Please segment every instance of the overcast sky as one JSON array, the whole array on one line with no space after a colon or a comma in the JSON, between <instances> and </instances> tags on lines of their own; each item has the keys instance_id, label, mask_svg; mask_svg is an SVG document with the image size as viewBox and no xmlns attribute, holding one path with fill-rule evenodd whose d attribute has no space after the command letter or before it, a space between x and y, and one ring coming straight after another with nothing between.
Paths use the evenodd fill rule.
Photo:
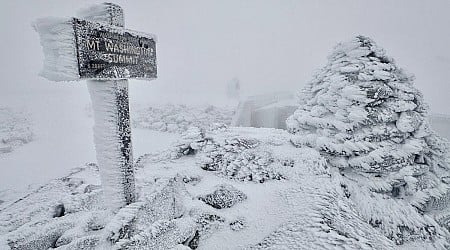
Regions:
<instances>
[{"instance_id":1,"label":"overcast sky","mask_svg":"<svg viewBox=\"0 0 450 250\"><path fill-rule=\"evenodd\" d=\"M237 0L220 1L216 0L146 0L142 1L115 1L125 9L126 28L157 34L158 38L157 51L159 78L153 82L131 81L131 96L134 101L161 99L177 101L198 98L205 101L216 100L215 96L224 95L226 83L235 76L239 78L246 95L280 90L297 91L308 81L315 70L325 65L326 57L337 42L347 40L356 35L361 34L371 37L394 58L399 66L416 75L415 85L422 91L433 112L450 114L450 0L393 0L361 1ZM68 84L55 84L37 76L42 67L43 56L37 33L32 28L30 23L38 17L53 16L74 16L78 9L96 1L64 0L17 1L1 0L0 13L0 56L0 68L1 78L0 105L14 100L25 105L42 102L41 93L74 96L76 102L79 94L80 102L89 101L84 82Z\"/></svg>"}]
</instances>

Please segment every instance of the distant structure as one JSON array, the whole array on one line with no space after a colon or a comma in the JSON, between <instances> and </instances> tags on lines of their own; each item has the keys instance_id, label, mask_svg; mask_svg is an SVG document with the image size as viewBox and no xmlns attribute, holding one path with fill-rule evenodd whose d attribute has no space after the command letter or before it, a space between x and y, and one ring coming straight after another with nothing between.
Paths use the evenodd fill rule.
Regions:
<instances>
[{"instance_id":1,"label":"distant structure","mask_svg":"<svg viewBox=\"0 0 450 250\"><path fill-rule=\"evenodd\" d=\"M237 111L234 116L231 125L238 127L262 127L271 128L286 129L286 119L293 114L298 107L297 102L293 94L286 92L277 92L277 93L258 95L247 97L240 101L238 107ZM430 114L428 118L432 129L440 135L450 141L450 115L440 114Z\"/></svg>"},{"instance_id":2,"label":"distant structure","mask_svg":"<svg viewBox=\"0 0 450 250\"><path fill-rule=\"evenodd\" d=\"M232 99L239 99L240 97L240 82L238 78L236 77L234 77L227 85L227 98Z\"/></svg>"},{"instance_id":3,"label":"distant structure","mask_svg":"<svg viewBox=\"0 0 450 250\"><path fill-rule=\"evenodd\" d=\"M232 124L233 126L246 127L262 127L271 128L286 129L286 120L298 107L292 93L286 92L278 92L274 93L261 95L251 96L241 100L238 106L238 109L233 119Z\"/></svg>"}]
</instances>

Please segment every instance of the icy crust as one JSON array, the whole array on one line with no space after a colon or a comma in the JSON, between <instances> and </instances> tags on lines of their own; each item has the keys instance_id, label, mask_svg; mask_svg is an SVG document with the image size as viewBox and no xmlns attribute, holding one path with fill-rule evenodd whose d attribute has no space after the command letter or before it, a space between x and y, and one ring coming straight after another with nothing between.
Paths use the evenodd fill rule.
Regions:
<instances>
[{"instance_id":1,"label":"icy crust","mask_svg":"<svg viewBox=\"0 0 450 250\"><path fill-rule=\"evenodd\" d=\"M339 178L342 188L348 197L353 203L359 214L372 226L380 230L385 235L399 245L409 242L420 241L428 241L433 242L438 249L448 247L449 234L448 229L444 224L439 225L439 216L435 216L431 213L424 213L422 207L422 199L426 199L429 194L421 193L413 197L407 197L404 199L393 199L389 193L378 192L374 192L373 186L377 185L376 181L370 179L376 179L376 177L367 177L360 181L361 176L351 174L347 174L348 178ZM447 190L434 189L429 191L435 196L439 196L446 195ZM371 184L365 186L360 184L365 180Z\"/></svg>"},{"instance_id":2,"label":"icy crust","mask_svg":"<svg viewBox=\"0 0 450 250\"><path fill-rule=\"evenodd\" d=\"M137 111L137 115L133 119L133 125L134 127L147 129L164 132L177 133L183 133L191 127L197 127L205 129L208 129L215 124L223 124L227 125L231 124L231 121L234 114L234 109L230 107L219 107L210 105L206 106L188 106L180 104L165 104L167 105L162 105L143 108Z\"/></svg>"},{"instance_id":3,"label":"icy crust","mask_svg":"<svg viewBox=\"0 0 450 250\"><path fill-rule=\"evenodd\" d=\"M393 242L386 238L377 230L365 222L364 220L358 213L351 202L346 199L341 199L344 195L341 190L327 184L330 180L323 176L320 178L308 178L304 183L307 190L295 188L285 190L282 194L291 205L297 207L298 209L291 211L291 220L284 223L260 242L245 249L395 249Z\"/></svg>"},{"instance_id":4,"label":"icy crust","mask_svg":"<svg viewBox=\"0 0 450 250\"><path fill-rule=\"evenodd\" d=\"M32 129L32 122L27 112L0 106L0 154L12 152L14 149L32 141L34 136Z\"/></svg>"},{"instance_id":5,"label":"icy crust","mask_svg":"<svg viewBox=\"0 0 450 250\"><path fill-rule=\"evenodd\" d=\"M77 12L77 16L94 22L103 23L109 25L113 25L123 27L124 25L124 16L123 9L118 5L111 3L103 3L101 4L95 4L80 10Z\"/></svg>"},{"instance_id":6,"label":"icy crust","mask_svg":"<svg viewBox=\"0 0 450 250\"><path fill-rule=\"evenodd\" d=\"M52 81L72 81L79 80L80 76L79 76L76 46L75 35L72 20L67 18L53 18L43 18L39 19L33 23L33 27L40 34L40 41L43 48L45 58L44 59L44 67L40 74L42 76Z\"/></svg>"},{"instance_id":7,"label":"icy crust","mask_svg":"<svg viewBox=\"0 0 450 250\"><path fill-rule=\"evenodd\" d=\"M422 94L413 86L413 77L404 73L386 53L367 37L359 36L348 42L338 44L328 59L328 64L316 74L314 78L299 94L299 108L287 121L288 130L295 135L290 140L298 147L310 147L316 149L326 158L329 165L338 169L343 177L342 184L348 196L354 203L359 214L373 226L379 229L397 244L424 239L436 240L438 246L448 235L448 226L440 222L441 226L437 226L436 221L446 221L447 211L450 207L450 192L449 179L450 171L448 142L431 130L428 120L427 106L424 102ZM435 220L429 217L434 216Z\"/></svg>"},{"instance_id":8,"label":"icy crust","mask_svg":"<svg viewBox=\"0 0 450 250\"><path fill-rule=\"evenodd\" d=\"M123 10L119 5L112 3L104 2L106 3L94 4L82 9L77 12L77 17L93 22L107 25L109 29L116 31L115 32L120 34L129 33L139 36L153 39L156 43L157 37L153 34L151 34L114 27L114 26L123 27L125 26L125 22Z\"/></svg>"}]
</instances>

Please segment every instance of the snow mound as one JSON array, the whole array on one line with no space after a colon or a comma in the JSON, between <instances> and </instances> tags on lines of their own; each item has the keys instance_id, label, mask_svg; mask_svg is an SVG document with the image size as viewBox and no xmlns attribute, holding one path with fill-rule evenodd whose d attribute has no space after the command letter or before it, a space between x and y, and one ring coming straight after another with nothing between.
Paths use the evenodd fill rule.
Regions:
<instances>
[{"instance_id":1,"label":"snow mound","mask_svg":"<svg viewBox=\"0 0 450 250\"><path fill-rule=\"evenodd\" d=\"M0 154L12 152L16 148L33 140L32 123L27 113L23 111L19 111L6 107L0 107Z\"/></svg>"},{"instance_id":2,"label":"snow mound","mask_svg":"<svg viewBox=\"0 0 450 250\"><path fill-rule=\"evenodd\" d=\"M205 131L197 127L191 127L182 134L180 139L173 143L168 149L158 152L154 152L145 154L139 157L136 161L136 166L141 167L148 163L171 161L178 159L183 156L195 154L201 148L208 143L209 139L205 137Z\"/></svg>"},{"instance_id":3,"label":"snow mound","mask_svg":"<svg viewBox=\"0 0 450 250\"><path fill-rule=\"evenodd\" d=\"M447 212L450 208L450 186L448 181L450 176L449 143L431 130L428 120L428 108L420 91L413 86L413 78L396 65L394 60L386 55L385 51L369 38L362 36L358 36L350 41L338 44L328 59L328 64L317 73L314 78L299 94L299 108L287 119L288 130L293 134L292 143L298 147L312 147L324 156L331 167L338 169L341 186L348 198L354 203L357 212L374 227L379 229L384 235L399 245L416 241L433 241L436 246L448 247L449 227L439 221L446 221Z\"/></svg>"},{"instance_id":4,"label":"snow mound","mask_svg":"<svg viewBox=\"0 0 450 250\"><path fill-rule=\"evenodd\" d=\"M219 107L211 105L205 106L190 106L179 104L168 104L138 110L136 115L133 119L133 126L139 128L149 129L164 132L179 133L183 133L190 127L197 127L207 129L215 123L230 125L235 109L227 107Z\"/></svg>"}]
</instances>

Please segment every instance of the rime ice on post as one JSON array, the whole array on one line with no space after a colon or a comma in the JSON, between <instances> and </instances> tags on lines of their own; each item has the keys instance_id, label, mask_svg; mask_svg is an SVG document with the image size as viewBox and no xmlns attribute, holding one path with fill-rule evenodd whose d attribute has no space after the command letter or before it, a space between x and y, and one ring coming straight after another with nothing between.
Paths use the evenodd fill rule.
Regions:
<instances>
[{"instance_id":1,"label":"rime ice on post","mask_svg":"<svg viewBox=\"0 0 450 250\"><path fill-rule=\"evenodd\" d=\"M79 11L78 16L82 19L74 18L46 18L38 20L34 25L35 29L39 32L45 56L44 67L41 75L52 81L70 81L87 79L94 112L94 140L97 153L97 160L100 168L102 185L106 203L109 208L116 210L135 201L135 183L133 166L127 78L150 80L156 78L156 52L154 36L124 29L124 15L121 7L111 3L104 3Z\"/></svg>"}]
</instances>

